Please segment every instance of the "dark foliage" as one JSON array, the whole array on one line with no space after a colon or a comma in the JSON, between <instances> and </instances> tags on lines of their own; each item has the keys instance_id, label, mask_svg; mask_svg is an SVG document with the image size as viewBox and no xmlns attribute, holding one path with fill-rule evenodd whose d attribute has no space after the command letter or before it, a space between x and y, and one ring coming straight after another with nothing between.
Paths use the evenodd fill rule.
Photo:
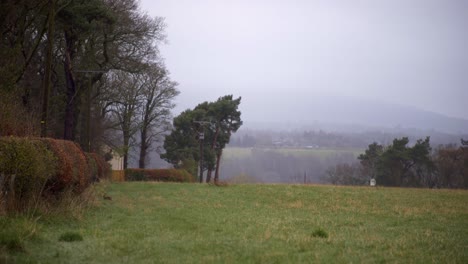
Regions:
<instances>
[{"instance_id":1,"label":"dark foliage","mask_svg":"<svg viewBox=\"0 0 468 264\"><path fill-rule=\"evenodd\" d=\"M419 138L413 146L408 146L409 141L407 137L399 139L394 139L392 144L387 146L383 146L376 143L370 144L367 150L358 157L360 164L349 165L347 164L339 164L333 167L328 170L326 180L331 183L336 184L350 185L359 184L368 184L371 178L376 179L378 185L386 186L409 187L450 188L468 188L468 151L462 139L460 148L454 145L440 146L433 152L429 142L429 137L423 140Z\"/></svg>"},{"instance_id":2,"label":"dark foliage","mask_svg":"<svg viewBox=\"0 0 468 264\"><path fill-rule=\"evenodd\" d=\"M177 169L126 169L125 172L125 177L126 181L151 181L172 182L193 182L195 181L194 177L185 170Z\"/></svg>"}]
</instances>

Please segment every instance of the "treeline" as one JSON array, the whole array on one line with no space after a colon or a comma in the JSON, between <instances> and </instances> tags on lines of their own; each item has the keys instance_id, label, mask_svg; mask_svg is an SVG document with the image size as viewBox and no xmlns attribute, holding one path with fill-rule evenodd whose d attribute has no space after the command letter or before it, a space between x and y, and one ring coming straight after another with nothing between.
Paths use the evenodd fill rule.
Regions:
<instances>
[{"instance_id":1,"label":"treeline","mask_svg":"<svg viewBox=\"0 0 468 264\"><path fill-rule=\"evenodd\" d=\"M408 136L410 143L414 143L422 136L429 135L433 144L437 145L449 142L457 142L460 138L468 135L455 135L432 131L407 130L395 131L388 129L384 131L368 131L351 133L326 131L322 130L284 131L242 129L233 136L229 146L234 147L265 147L294 148L334 148L365 149L370 142L375 142L386 145L391 144L393 139Z\"/></svg>"},{"instance_id":2,"label":"treeline","mask_svg":"<svg viewBox=\"0 0 468 264\"><path fill-rule=\"evenodd\" d=\"M358 157L359 162L351 163L342 163L328 169L325 179L332 184L349 185L360 185L369 184L370 179L375 179L378 185L386 186L409 187L448 188L468 188L468 142L461 139L461 146L451 145L441 145L434 149L431 148L429 137L419 140L412 146L408 145L409 141L407 137L394 139L392 144L386 146L375 143L369 145L365 152Z\"/></svg>"},{"instance_id":3,"label":"treeline","mask_svg":"<svg viewBox=\"0 0 468 264\"><path fill-rule=\"evenodd\" d=\"M170 111L173 107L173 98L178 95L177 84L172 81L159 53L158 46L166 39L164 18L151 17L140 11L136 0L21 0L17 1L2 1L0 5L0 136L41 136L75 141L87 152L99 151L102 145L108 145L125 157L125 168L128 162L128 151L138 147L140 167L145 167L148 154L155 142L160 140L170 127Z\"/></svg>"}]
</instances>

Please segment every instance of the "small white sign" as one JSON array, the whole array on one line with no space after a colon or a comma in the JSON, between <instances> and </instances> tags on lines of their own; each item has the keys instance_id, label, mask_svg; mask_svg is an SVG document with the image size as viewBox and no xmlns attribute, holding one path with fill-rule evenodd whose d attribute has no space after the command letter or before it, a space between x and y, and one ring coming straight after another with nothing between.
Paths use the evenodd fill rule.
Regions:
<instances>
[{"instance_id":1,"label":"small white sign","mask_svg":"<svg viewBox=\"0 0 468 264\"><path fill-rule=\"evenodd\" d=\"M370 186L372 186L372 187L376 186L376 180L372 178L370 181Z\"/></svg>"}]
</instances>

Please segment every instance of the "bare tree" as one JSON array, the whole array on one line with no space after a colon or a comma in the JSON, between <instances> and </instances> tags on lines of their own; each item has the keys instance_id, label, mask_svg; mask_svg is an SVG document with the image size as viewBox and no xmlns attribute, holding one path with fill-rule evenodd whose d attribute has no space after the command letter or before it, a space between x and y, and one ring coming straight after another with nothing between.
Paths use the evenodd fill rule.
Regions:
<instances>
[{"instance_id":1,"label":"bare tree","mask_svg":"<svg viewBox=\"0 0 468 264\"><path fill-rule=\"evenodd\" d=\"M131 143L139 129L138 112L141 105L141 95L144 88L144 84L141 80L140 75L128 73L121 71L114 71L109 77L107 88L114 95L110 104L109 107L110 118L113 129L121 132L121 147L124 157L124 170L128 167L129 150L133 146Z\"/></svg>"},{"instance_id":2,"label":"bare tree","mask_svg":"<svg viewBox=\"0 0 468 264\"><path fill-rule=\"evenodd\" d=\"M145 168L146 164L147 155L153 144L158 141L162 140L164 135L171 129L171 114L170 110L175 106L173 100L180 92L176 89L177 83L170 80L168 73L164 65L159 65L155 64L142 76L142 80L144 87L142 91L142 101L140 135L140 145L139 168Z\"/></svg>"}]
</instances>

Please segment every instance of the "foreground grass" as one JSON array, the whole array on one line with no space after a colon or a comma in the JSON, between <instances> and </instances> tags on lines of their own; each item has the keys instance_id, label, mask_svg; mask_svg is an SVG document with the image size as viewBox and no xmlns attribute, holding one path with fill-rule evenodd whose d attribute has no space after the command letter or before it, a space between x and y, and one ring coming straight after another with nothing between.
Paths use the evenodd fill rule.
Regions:
<instances>
[{"instance_id":1,"label":"foreground grass","mask_svg":"<svg viewBox=\"0 0 468 264\"><path fill-rule=\"evenodd\" d=\"M191 184L123 183L108 185L106 191L112 200L103 200L81 220L56 217L51 219L40 219L35 222L34 233L23 241L23 249L11 250L0 260L9 263L172 263L307 263L311 262L338 263L414 262L419 263L468 263L468 191L385 188L363 188L320 186L278 185L236 185L225 187ZM5 226L12 228L17 225L24 225L24 219L12 218L0 218ZM71 242L60 241L60 237L69 233L79 235L83 239Z\"/></svg>"}]
</instances>

